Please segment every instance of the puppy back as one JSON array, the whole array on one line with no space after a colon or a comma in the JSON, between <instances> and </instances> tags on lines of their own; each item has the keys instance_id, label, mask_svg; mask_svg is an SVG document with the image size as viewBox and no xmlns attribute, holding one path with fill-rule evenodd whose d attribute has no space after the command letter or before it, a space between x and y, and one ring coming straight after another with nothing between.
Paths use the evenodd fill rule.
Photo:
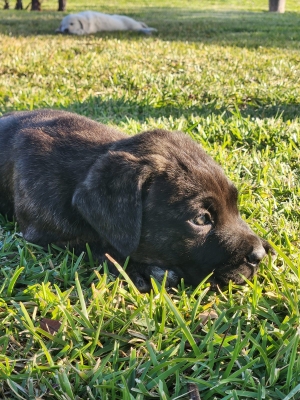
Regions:
<instances>
[{"instance_id":1,"label":"puppy back","mask_svg":"<svg viewBox=\"0 0 300 400\"><path fill-rule=\"evenodd\" d=\"M119 140L127 136L115 129L92 120L88 118L74 113L63 111L47 109L41 109L43 110L14 112L6 114L0 118L0 142L3 140L7 141L7 138L3 139L3 136L12 136L27 130L42 132L53 138L80 138L91 142L102 143Z\"/></svg>"}]
</instances>

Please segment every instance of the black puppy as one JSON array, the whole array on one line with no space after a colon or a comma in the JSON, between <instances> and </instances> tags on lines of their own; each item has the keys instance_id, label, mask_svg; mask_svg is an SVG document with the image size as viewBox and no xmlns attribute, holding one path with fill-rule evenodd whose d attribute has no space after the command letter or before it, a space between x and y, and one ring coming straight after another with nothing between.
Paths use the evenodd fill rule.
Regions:
<instances>
[{"instance_id":1,"label":"black puppy","mask_svg":"<svg viewBox=\"0 0 300 400\"><path fill-rule=\"evenodd\" d=\"M241 274L250 279L257 269L259 263L271 246L265 241L259 238L240 217L237 206L237 190L227 178L219 165L196 143L183 133L156 130L129 137L113 129L81 116L66 112L50 110L10 113L0 118L0 213L15 217L26 240L44 246L51 242L62 246L68 244L78 252L84 251L88 241L95 258L102 263L107 252L121 263L130 255L130 262L127 271L141 292L148 291L150 287L150 274L161 281L165 270L169 271L169 285L175 285L180 278L184 278L186 283L196 285L207 275L214 271L211 283L222 286L232 280L239 284L243 282Z\"/></svg>"}]
</instances>

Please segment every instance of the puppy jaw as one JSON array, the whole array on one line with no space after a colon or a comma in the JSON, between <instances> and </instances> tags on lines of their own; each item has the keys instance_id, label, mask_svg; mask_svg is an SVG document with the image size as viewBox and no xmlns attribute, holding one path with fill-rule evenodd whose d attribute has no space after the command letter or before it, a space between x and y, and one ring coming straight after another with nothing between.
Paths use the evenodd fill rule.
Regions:
<instances>
[{"instance_id":1,"label":"puppy jaw","mask_svg":"<svg viewBox=\"0 0 300 400\"><path fill-rule=\"evenodd\" d=\"M209 237L209 241L200 241L196 245L191 240L189 244L179 238L172 243L165 237L158 237L162 246L157 245L150 248L147 243L142 244L138 247L137 251L132 254L132 261L149 264L150 271L153 265L157 265L159 273L151 273L157 281L161 281L159 274L162 276L165 270L172 271L177 278L172 281L172 285L177 284L182 277L186 284L194 286L198 284L210 274L213 273L209 281L213 290L218 287L224 287L228 284L230 280L237 284L245 284L244 277L251 279L257 271L261 260L266 256L270 248L268 242L267 245L249 229L249 238L244 239L240 244L238 240L234 243L231 251L226 243L213 234ZM253 260L248 260L253 251L256 255ZM172 253L168 252L163 248L171 248ZM144 256L148 248L147 257Z\"/></svg>"},{"instance_id":2,"label":"puppy jaw","mask_svg":"<svg viewBox=\"0 0 300 400\"><path fill-rule=\"evenodd\" d=\"M260 263L267 254L268 250L268 246L264 246L263 241L253 233L249 233L249 238L240 243L242 244L238 245L238 252L232 253L227 263L221 264L215 267L213 276L210 278L211 286L214 290L218 285L220 288L227 286L230 280L237 284L244 284L245 282L244 278L251 279L256 273Z\"/></svg>"},{"instance_id":3,"label":"puppy jaw","mask_svg":"<svg viewBox=\"0 0 300 400\"><path fill-rule=\"evenodd\" d=\"M220 232L218 232L220 248L224 248L228 254L228 260L216 266L214 270L214 274L211 278L212 287L220 286L221 287L227 286L230 280L231 280L237 284L241 284L245 283L243 276L248 279L250 279L254 276L258 269L260 262L264 259L267 254L275 254L269 243L265 240L258 237L244 221L243 221L239 215L236 221L231 221L231 224L225 224Z\"/></svg>"}]
</instances>

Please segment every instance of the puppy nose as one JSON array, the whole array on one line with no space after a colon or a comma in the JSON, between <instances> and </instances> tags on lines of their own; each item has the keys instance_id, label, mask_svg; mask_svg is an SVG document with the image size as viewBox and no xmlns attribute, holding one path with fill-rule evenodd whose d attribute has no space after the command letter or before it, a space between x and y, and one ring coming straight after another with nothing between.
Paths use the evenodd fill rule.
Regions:
<instances>
[{"instance_id":1,"label":"puppy nose","mask_svg":"<svg viewBox=\"0 0 300 400\"><path fill-rule=\"evenodd\" d=\"M251 264L255 265L255 266L259 264L259 262L263 259L266 254L266 252L262 245L257 247L254 247L250 253L246 256L247 261Z\"/></svg>"},{"instance_id":2,"label":"puppy nose","mask_svg":"<svg viewBox=\"0 0 300 400\"><path fill-rule=\"evenodd\" d=\"M66 27L64 30L64 33L68 33L69 31L68 27L67 29Z\"/></svg>"}]
</instances>

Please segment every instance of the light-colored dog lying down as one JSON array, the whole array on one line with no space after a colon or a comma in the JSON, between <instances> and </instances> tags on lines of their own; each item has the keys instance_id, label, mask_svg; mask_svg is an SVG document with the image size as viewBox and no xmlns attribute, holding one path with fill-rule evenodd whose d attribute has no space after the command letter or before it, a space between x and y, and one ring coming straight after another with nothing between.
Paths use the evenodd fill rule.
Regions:
<instances>
[{"instance_id":1,"label":"light-colored dog lying down","mask_svg":"<svg viewBox=\"0 0 300 400\"><path fill-rule=\"evenodd\" d=\"M79 35L91 34L103 31L137 31L148 35L155 31L155 28L148 27L145 23L137 21L127 16L106 14L93 11L85 11L75 14L70 14L64 17L59 27L55 32Z\"/></svg>"}]
</instances>

